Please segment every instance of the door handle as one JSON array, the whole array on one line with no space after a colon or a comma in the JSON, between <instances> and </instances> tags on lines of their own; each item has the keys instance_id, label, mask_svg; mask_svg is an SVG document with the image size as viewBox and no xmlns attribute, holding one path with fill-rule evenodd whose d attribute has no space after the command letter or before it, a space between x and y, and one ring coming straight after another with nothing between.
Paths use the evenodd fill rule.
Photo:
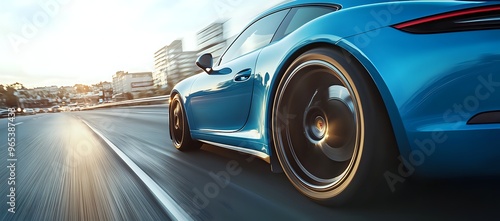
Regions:
<instances>
[{"instance_id":1,"label":"door handle","mask_svg":"<svg viewBox=\"0 0 500 221\"><path fill-rule=\"evenodd\" d=\"M252 72L251 69L246 69L241 71L235 75L234 80L236 82L244 82L248 80L248 78L249 80Z\"/></svg>"}]
</instances>

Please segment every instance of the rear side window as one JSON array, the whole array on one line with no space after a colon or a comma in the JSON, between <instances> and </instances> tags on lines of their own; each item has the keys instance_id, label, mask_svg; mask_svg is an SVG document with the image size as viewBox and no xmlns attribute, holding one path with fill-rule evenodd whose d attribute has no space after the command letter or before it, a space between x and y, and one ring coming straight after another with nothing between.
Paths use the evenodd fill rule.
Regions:
<instances>
[{"instance_id":1,"label":"rear side window","mask_svg":"<svg viewBox=\"0 0 500 221\"><path fill-rule=\"evenodd\" d=\"M306 6L304 7L300 7L292 9L292 10L287 17L282 28L278 32L275 39L273 41L279 40L280 39L296 30L308 22L316 18L326 14L338 10L334 7L318 6Z\"/></svg>"},{"instance_id":2,"label":"rear side window","mask_svg":"<svg viewBox=\"0 0 500 221\"><path fill-rule=\"evenodd\" d=\"M289 11L290 10L284 10L272 14L262 18L251 25L238 36L238 37L227 50L221 59L221 64L253 51L261 48L265 46L270 43L279 26L282 22Z\"/></svg>"}]
</instances>

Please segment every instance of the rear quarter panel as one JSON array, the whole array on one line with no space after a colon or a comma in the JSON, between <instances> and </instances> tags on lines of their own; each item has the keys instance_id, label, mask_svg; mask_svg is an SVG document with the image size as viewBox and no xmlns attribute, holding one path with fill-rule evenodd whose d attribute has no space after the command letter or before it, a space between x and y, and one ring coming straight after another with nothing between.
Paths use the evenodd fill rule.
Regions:
<instances>
[{"instance_id":1,"label":"rear quarter panel","mask_svg":"<svg viewBox=\"0 0 500 221\"><path fill-rule=\"evenodd\" d=\"M438 176L470 175L481 173L490 174L498 172L499 165L495 168L484 168L484 162L492 162L499 154L498 142L493 143L494 134L500 134L497 126L484 126L484 128L470 128L465 125L465 120L446 122L442 115L456 103L463 103L464 96L474 91L478 84L463 87L466 83L479 82L478 77L489 78L488 72L496 73L498 64L490 64L497 59L500 38L498 30L483 32L460 33L438 36L412 36L387 26L416 18L449 11L492 4L488 3L449 1L444 2L413 2L385 3L344 9L314 20L278 42L273 43L263 50L258 61L253 108L255 113L251 118L249 128L257 128L264 136L270 129L270 114L275 89L288 63L309 48L320 46L336 46L346 50L360 61L370 73L382 96L391 119L403 161L413 163L423 175ZM498 108L498 95L491 94L489 102L484 102L475 112ZM477 70L474 74L459 78L446 86L441 85L464 72L459 70ZM430 155L423 152L424 163L418 160L421 148L426 145L432 150ZM472 146L482 145L481 153L474 153ZM447 137L445 142L438 147L436 141L443 141ZM475 136L480 136L483 141L477 142ZM441 58L446 58L446 62L436 62ZM269 135L262 141L271 141ZM454 128L461 123L464 128ZM458 144L466 147L457 149ZM426 67L430 71L421 71ZM481 39L477 43L473 39ZM479 71L474 68L481 67Z\"/></svg>"}]
</instances>

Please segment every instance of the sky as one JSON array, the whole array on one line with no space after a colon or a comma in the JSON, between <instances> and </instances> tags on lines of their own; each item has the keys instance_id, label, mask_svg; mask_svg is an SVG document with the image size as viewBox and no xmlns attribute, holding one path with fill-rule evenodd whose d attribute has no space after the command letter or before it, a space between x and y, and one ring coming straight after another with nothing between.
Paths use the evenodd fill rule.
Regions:
<instances>
[{"instance_id":1,"label":"sky","mask_svg":"<svg viewBox=\"0 0 500 221\"><path fill-rule=\"evenodd\" d=\"M176 39L184 39L184 50L196 50L196 32L215 21L227 21L226 37L235 35L257 15L272 6L283 2L283 0L254 0L250 1L238 0L1 0L0 5L0 84L10 84L18 82L29 88L54 85L61 86L72 86L78 83L91 85L103 81L111 81L113 74L120 70L132 72L154 71L153 58L154 52Z\"/></svg>"}]
</instances>

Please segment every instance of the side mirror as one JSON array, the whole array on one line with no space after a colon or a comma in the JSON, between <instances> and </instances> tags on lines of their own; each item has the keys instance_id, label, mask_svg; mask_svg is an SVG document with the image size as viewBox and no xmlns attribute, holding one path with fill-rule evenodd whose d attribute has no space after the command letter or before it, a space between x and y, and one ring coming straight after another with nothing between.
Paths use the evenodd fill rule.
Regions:
<instances>
[{"instance_id":1,"label":"side mirror","mask_svg":"<svg viewBox=\"0 0 500 221\"><path fill-rule=\"evenodd\" d=\"M196 60L196 65L202 69L207 73L210 74L213 70L213 58L211 53L207 53L202 55Z\"/></svg>"}]
</instances>

